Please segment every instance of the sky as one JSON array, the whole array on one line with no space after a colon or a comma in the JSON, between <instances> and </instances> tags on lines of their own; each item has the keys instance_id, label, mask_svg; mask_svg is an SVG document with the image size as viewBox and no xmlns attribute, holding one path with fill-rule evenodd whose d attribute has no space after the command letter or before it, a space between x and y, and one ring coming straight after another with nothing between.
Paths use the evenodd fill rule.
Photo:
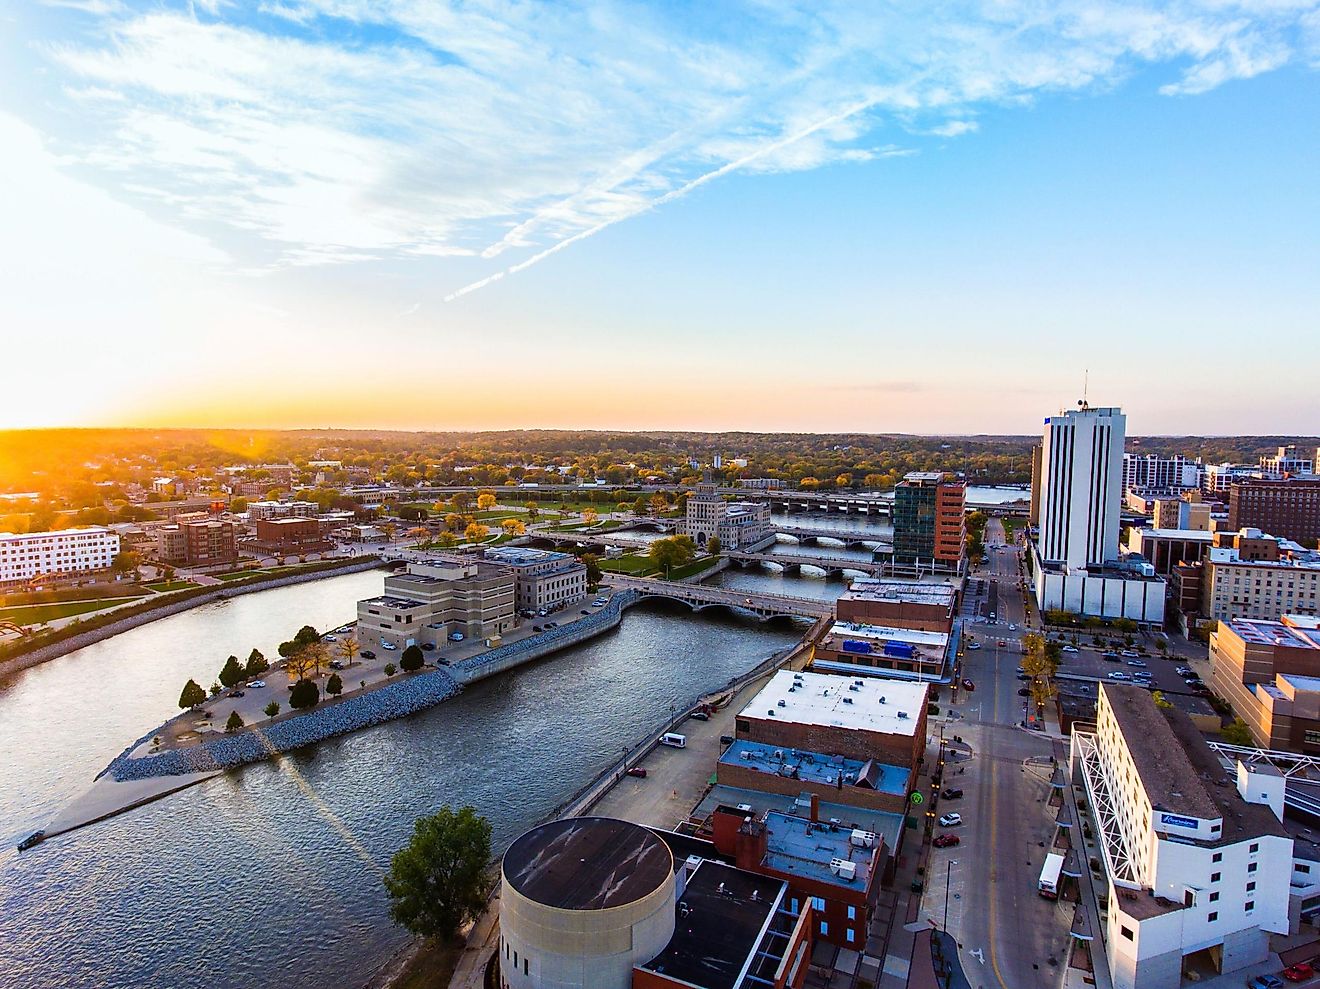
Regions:
<instances>
[{"instance_id":1,"label":"sky","mask_svg":"<svg viewBox=\"0 0 1320 989\"><path fill-rule=\"evenodd\" d=\"M1077 398L1125 408L1131 434L1313 433L1320 429L1320 390L1313 387L1320 315L1320 0L987 0L983 2L445 3L440 0L34 0L0 7L0 338L10 359L0 393L0 428L83 425L472 429L525 427L1024 434Z\"/></svg>"}]
</instances>

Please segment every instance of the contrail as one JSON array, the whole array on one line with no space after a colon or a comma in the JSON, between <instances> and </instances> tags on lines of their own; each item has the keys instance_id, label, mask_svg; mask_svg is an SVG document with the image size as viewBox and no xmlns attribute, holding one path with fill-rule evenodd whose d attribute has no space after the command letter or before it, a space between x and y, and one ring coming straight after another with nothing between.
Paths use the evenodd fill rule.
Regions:
<instances>
[{"instance_id":1,"label":"contrail","mask_svg":"<svg viewBox=\"0 0 1320 989\"><path fill-rule=\"evenodd\" d=\"M680 198L707 183L739 169L767 155L789 146L823 129L841 122L876 105L881 100L874 98L861 101L700 176L644 205L602 222L563 240L521 262L457 290L443 299L447 303L511 274L521 272L572 245L588 238L616 224Z\"/></svg>"}]
</instances>

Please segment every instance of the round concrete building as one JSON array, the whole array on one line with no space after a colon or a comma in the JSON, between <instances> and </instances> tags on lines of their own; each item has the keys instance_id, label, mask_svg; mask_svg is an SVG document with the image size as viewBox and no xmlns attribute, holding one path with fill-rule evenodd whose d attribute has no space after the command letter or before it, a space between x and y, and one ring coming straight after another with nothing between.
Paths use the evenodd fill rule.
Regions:
<instances>
[{"instance_id":1,"label":"round concrete building","mask_svg":"<svg viewBox=\"0 0 1320 989\"><path fill-rule=\"evenodd\" d=\"M629 989L634 965L647 962L665 949L675 929L675 880L673 855L666 843L645 827L615 819L587 817L551 822L532 829L515 840L503 857L499 955L502 986L512 989Z\"/></svg>"}]
</instances>

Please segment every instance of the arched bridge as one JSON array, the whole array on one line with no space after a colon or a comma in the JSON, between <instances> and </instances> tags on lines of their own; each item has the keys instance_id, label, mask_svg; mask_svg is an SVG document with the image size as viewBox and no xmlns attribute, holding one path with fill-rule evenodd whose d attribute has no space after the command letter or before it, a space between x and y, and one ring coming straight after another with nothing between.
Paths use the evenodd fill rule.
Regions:
<instances>
[{"instance_id":1,"label":"arched bridge","mask_svg":"<svg viewBox=\"0 0 1320 989\"><path fill-rule=\"evenodd\" d=\"M797 617L816 620L833 613L833 604L828 601L765 593L748 592L698 584L689 584L653 579L610 574L607 581L613 586L639 591L638 601L650 597L670 599L684 603L697 612L713 607L722 607L749 612L764 620L779 617Z\"/></svg>"},{"instance_id":2,"label":"arched bridge","mask_svg":"<svg viewBox=\"0 0 1320 989\"><path fill-rule=\"evenodd\" d=\"M753 553L737 551L731 551L721 554L737 565L755 566L769 564L779 565L787 572L799 571L804 566L819 568L829 574L841 574L845 571L854 571L869 575L881 575L884 571L884 565L863 560L846 559L784 553Z\"/></svg>"}]
</instances>

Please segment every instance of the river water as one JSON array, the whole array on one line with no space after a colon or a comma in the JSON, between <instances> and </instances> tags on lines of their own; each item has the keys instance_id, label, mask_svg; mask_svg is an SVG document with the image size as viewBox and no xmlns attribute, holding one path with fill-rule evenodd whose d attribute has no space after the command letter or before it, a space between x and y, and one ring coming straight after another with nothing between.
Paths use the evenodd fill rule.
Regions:
<instances>
[{"instance_id":1,"label":"river water","mask_svg":"<svg viewBox=\"0 0 1320 989\"><path fill-rule=\"evenodd\" d=\"M252 594L166 618L28 671L0 691L0 984L9 989L68 987L358 987L407 940L388 920L381 879L391 854L407 841L413 819L442 805L471 803L492 821L497 851L555 807L669 714L797 640L801 630L784 623L761 624L710 611L695 619L682 606L659 603L631 609L618 631L475 687L430 711L324 743L272 762L250 766L18 855L13 842L46 822L128 743L175 712L179 689L188 676L208 684L230 652L244 657L254 644L268 654L304 622L326 629L351 619L356 599L380 592L381 573L369 572ZM792 583L791 593L838 596L842 582L747 573L716 578L766 586Z\"/></svg>"}]
</instances>

